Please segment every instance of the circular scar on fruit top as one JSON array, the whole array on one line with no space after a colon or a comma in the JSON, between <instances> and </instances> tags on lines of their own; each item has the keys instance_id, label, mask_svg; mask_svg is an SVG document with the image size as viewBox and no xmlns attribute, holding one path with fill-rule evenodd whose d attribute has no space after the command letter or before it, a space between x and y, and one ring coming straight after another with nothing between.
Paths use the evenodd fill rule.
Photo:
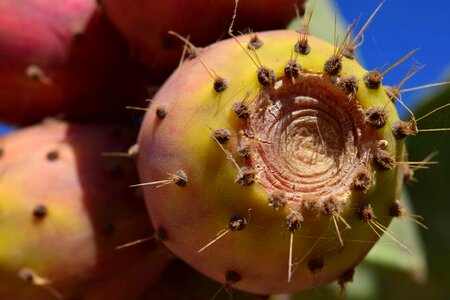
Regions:
<instances>
[{"instance_id":1,"label":"circular scar on fruit top","mask_svg":"<svg viewBox=\"0 0 450 300\"><path fill-rule=\"evenodd\" d=\"M263 88L254 101L251 111L256 112L250 116L246 131L258 133L258 139L265 142L256 144L255 150L250 155L253 167L260 171L257 176L259 184L270 193L284 191L288 196L289 201L298 202L306 195L322 199L332 195L346 197L351 191L352 182L359 166L370 162L370 156L377 134L364 123L364 113L356 101L349 101L348 96L332 84L326 76L302 73L296 81L285 78L277 83L277 88Z\"/></svg>"}]
</instances>

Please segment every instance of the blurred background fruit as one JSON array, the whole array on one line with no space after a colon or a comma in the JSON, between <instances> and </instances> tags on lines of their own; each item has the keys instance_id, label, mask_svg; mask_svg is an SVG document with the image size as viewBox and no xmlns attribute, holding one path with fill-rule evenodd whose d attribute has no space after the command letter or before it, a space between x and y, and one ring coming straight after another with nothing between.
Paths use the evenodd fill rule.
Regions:
<instances>
[{"instance_id":1,"label":"blurred background fruit","mask_svg":"<svg viewBox=\"0 0 450 300\"><path fill-rule=\"evenodd\" d=\"M138 246L121 249L115 247L153 234L142 197L137 189L130 189L129 185L138 181L134 163L129 158L105 156L106 152L126 151L134 139L133 131L117 125L76 124L50 120L44 123L15 131L0 139L0 299L52 299L50 292L57 298L72 299L122 299L136 297L157 279L172 257L160 245L150 242Z\"/></svg>"},{"instance_id":2,"label":"blurred background fruit","mask_svg":"<svg viewBox=\"0 0 450 300\"><path fill-rule=\"evenodd\" d=\"M57 116L74 119L110 120L129 115L124 106L142 103L147 96L146 71L139 64L131 59L129 47L111 25L94 0L68 0L64 1L52 0L29 0L25 1L3 0L0 4L0 121L18 124L30 124L38 121L47 116Z\"/></svg>"}]
</instances>

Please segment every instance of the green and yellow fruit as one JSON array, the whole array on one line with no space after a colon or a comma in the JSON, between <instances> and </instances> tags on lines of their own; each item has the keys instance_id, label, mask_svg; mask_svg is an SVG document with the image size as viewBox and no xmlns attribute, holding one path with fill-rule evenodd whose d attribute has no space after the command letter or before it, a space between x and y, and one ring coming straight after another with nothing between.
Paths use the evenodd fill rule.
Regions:
<instances>
[{"instance_id":1,"label":"green and yellow fruit","mask_svg":"<svg viewBox=\"0 0 450 300\"><path fill-rule=\"evenodd\" d=\"M175 72L158 92L149 108L140 133L138 165L149 211L154 227L166 230L168 237L164 244L178 256L209 277L238 289L260 294L291 292L315 287L336 280L343 284L379 238L392 219L392 207L396 205L402 185L402 163L404 150L403 141L395 138L391 130L392 125L399 119L395 108L381 84L382 75L376 71L369 72L349 55L345 45L338 49L319 39L292 31L270 31L226 40L207 47L198 57L186 62Z\"/></svg>"}]
</instances>

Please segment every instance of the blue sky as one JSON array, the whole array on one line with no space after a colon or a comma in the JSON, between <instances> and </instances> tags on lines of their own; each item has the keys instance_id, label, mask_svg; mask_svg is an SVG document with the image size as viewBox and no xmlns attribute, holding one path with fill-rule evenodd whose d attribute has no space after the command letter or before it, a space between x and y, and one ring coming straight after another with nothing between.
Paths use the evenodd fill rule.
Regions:
<instances>
[{"instance_id":1,"label":"blue sky","mask_svg":"<svg viewBox=\"0 0 450 300\"><path fill-rule=\"evenodd\" d=\"M0 135L1 135L9 131L10 129L10 128L0 123Z\"/></svg>"},{"instance_id":2,"label":"blue sky","mask_svg":"<svg viewBox=\"0 0 450 300\"><path fill-rule=\"evenodd\" d=\"M7 133L10 129L11 128L0 123L0 135Z\"/></svg>"},{"instance_id":3,"label":"blue sky","mask_svg":"<svg viewBox=\"0 0 450 300\"><path fill-rule=\"evenodd\" d=\"M414 62L420 65L427 65L405 84L404 88L450 80L450 1L444 0L421 1L415 0L386 0L383 6L366 32L364 44L360 48L360 53L363 58L365 68L370 69L393 63L413 49L420 48L414 56L387 74L383 82L388 85L393 85L400 82ZM349 22L361 15L364 23L382 0L334 0L344 18ZM417 92L404 93L403 100L411 107L437 89L430 89Z\"/></svg>"}]
</instances>

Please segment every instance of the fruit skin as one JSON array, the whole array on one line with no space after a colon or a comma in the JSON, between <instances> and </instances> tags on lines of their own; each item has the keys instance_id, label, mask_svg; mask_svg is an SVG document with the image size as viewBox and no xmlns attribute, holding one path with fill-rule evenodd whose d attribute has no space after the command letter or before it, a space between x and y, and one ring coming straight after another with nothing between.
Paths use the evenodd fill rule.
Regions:
<instances>
[{"instance_id":1,"label":"fruit skin","mask_svg":"<svg viewBox=\"0 0 450 300\"><path fill-rule=\"evenodd\" d=\"M267 202L274 188L262 183L271 172L256 172L255 183L248 186L237 184L239 173L229 154L239 167L246 166L255 167L258 156L252 152L249 159L241 159L236 149L245 136L241 133L253 119L241 120L232 109L234 102L245 101L249 106L251 115L268 110L253 106L262 93L275 93L281 86L263 87L257 80L257 67L233 39L220 42L205 49L199 57L186 63L174 73L156 95L147 113L140 132L138 166L142 183L163 180L178 170L183 170L187 176L187 184L183 188L173 183L157 188L150 186L143 186L149 212L154 226L165 228L170 238L164 243L168 248L199 271L220 282L227 283L226 274L230 271L236 272L242 277L231 285L235 288L259 294L283 293L315 287L337 279L359 263L379 238L372 228L375 221L384 226L390 223L389 208L399 197L402 184L402 166L393 164L392 169L382 170L371 163L372 159L394 157L401 160L403 155L403 142L395 140L390 128L398 118L397 112L383 89L370 89L359 79L355 98L351 98L332 84L349 75L362 79L366 71L354 60L342 58L342 69L337 76L323 75L325 63L335 51L332 46L313 37L309 37L311 53L295 56L305 74L294 85L317 80L325 90L332 90L337 100L329 99L314 108L320 114L324 104L336 103L347 109L352 117L359 122L353 130L366 144L356 157L360 164L354 167L363 167L373 180L363 191L351 187L355 184L344 177L342 185L332 186L323 197L313 191L298 193L303 198L277 210ZM273 70L277 78L284 76L284 69L299 35L292 31L274 31L257 34L265 45L256 51L261 64ZM337 199L346 201L337 212L352 228L347 230L339 222L343 243L342 248L332 221L337 215L328 213L324 203L335 191L339 191ZM377 130L363 123L365 111L374 106L387 107L386 125ZM264 128L251 127L260 131L247 132L247 137L254 149L274 143L270 140L254 141L265 134ZM288 264L291 232L293 236L293 257L301 261L288 283ZM221 127L231 131L231 139L221 147L211 136ZM292 212L300 212L305 221L297 231L285 224ZM235 216L245 218L248 224L241 230L233 230L229 220ZM229 86L222 92L215 92L213 81L219 78L226 80ZM160 120L154 112L162 105L168 106L167 115ZM387 150L377 149L378 139L388 140ZM308 95L321 93L322 89L316 86L304 93ZM238 38L244 48L251 37L244 36ZM228 232L205 249L207 244L228 230ZM290 86L290 80L284 80L282 86ZM288 156L286 160L298 160L295 156ZM331 141L336 137L331 130ZM209 73L218 75L214 80ZM333 111L325 111L329 115L333 116ZM307 201L312 194L314 201Z\"/></svg>"},{"instance_id":2,"label":"fruit skin","mask_svg":"<svg viewBox=\"0 0 450 300\"><path fill-rule=\"evenodd\" d=\"M145 292L143 299L162 299L175 300L179 299L188 300L194 300L211 299L215 294L217 299L227 299L226 295L231 293L234 300L275 300L279 298L250 294L225 288L220 284L205 277L180 260L175 258L164 271L156 284L155 284Z\"/></svg>"},{"instance_id":3,"label":"fruit skin","mask_svg":"<svg viewBox=\"0 0 450 300\"><path fill-rule=\"evenodd\" d=\"M106 13L113 23L125 37L133 48L138 58L150 68L152 78L157 82L163 82L177 66L182 53L182 43L175 37L170 35L167 31L173 31L183 36L189 36L192 43L198 47L203 47L218 40L226 35L232 18L235 4L233 0L199 0L195 1L183 0L156 1L150 0L135 0L132 4L119 0L104 0ZM255 31L262 30L284 28L295 16L294 2L302 9L304 1L300 0L293 1L289 0L240 0L234 29L246 31L250 28Z\"/></svg>"},{"instance_id":4,"label":"fruit skin","mask_svg":"<svg viewBox=\"0 0 450 300\"><path fill-rule=\"evenodd\" d=\"M51 0L25 0L21 1L5 0L0 3L0 121L18 124L29 124L37 122L47 116L63 115L75 119L111 119L126 115L125 105L136 105L146 97L144 72L142 66L131 60L128 46L111 25L97 5L94 0L69 0L65 1Z\"/></svg>"},{"instance_id":5,"label":"fruit skin","mask_svg":"<svg viewBox=\"0 0 450 300\"><path fill-rule=\"evenodd\" d=\"M50 121L45 123L22 129L0 138L0 282L0 299L52 299L51 295L45 288L23 281L17 274L24 268L30 268L40 276L50 280L50 286L63 295L64 299L121 299L137 297L142 291L152 285L171 259L164 249L151 242L137 246L116 250L117 246L152 235L152 230L141 196L128 186L137 181L134 163L121 157L103 157L102 152L124 151L133 137L125 128L114 125L84 125ZM40 206L45 206L46 213L35 211Z\"/></svg>"}]
</instances>

